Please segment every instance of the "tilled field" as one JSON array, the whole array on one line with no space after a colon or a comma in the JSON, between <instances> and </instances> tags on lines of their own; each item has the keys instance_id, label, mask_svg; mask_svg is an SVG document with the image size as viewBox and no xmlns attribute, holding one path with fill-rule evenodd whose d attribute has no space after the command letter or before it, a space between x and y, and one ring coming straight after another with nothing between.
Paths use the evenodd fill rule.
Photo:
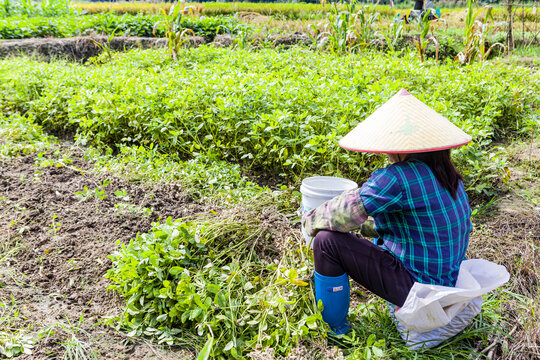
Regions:
<instances>
[{"instance_id":1,"label":"tilled field","mask_svg":"<svg viewBox=\"0 0 540 360\"><path fill-rule=\"evenodd\" d=\"M139 233L149 232L154 221L163 221L168 217L174 219L189 218L198 214L213 212L234 213L245 209L226 209L194 199L177 184L150 185L125 181L109 174L97 175L92 164L85 160L82 151L60 148L68 153L72 163L64 166L51 165L39 166L39 162L52 156L52 151L38 158L35 154L2 162L2 172L0 176L0 245L6 256L0 263L0 303L15 305L20 311L12 327L24 329L39 338L30 355L20 355L24 359L54 359L75 354L95 354L99 359L194 358L193 348L188 350L157 345L148 340L131 337L107 325L109 319L121 315L126 301L108 289L109 281L103 277L112 264L108 256L117 250L119 243L126 244ZM291 232L289 221L270 210L261 212L259 226L264 233L272 234L274 241L257 249L263 257L276 258ZM292 355L308 351L299 344Z\"/></svg>"},{"instance_id":2,"label":"tilled field","mask_svg":"<svg viewBox=\"0 0 540 360\"><path fill-rule=\"evenodd\" d=\"M34 167L34 155L3 163L0 178L1 215L0 220L0 241L5 247L14 246L16 252L11 261L0 265L0 299L4 302L14 300L21 310L20 319L21 325L33 326L35 331L51 330L28 358L56 358L65 352L65 347L76 328L81 327L77 337L96 350L101 358L144 358L156 356L158 350L152 345L144 343L134 343L120 333L98 324L108 315L119 315L124 301L107 289L108 282L103 276L111 263L107 256L115 250L117 242L126 243L139 232L146 232L158 217L181 218L202 211L203 205L185 196L180 188L174 185L159 186L152 188L130 183L114 178L109 178L110 183L104 189L103 199L93 193L85 200L76 197L76 192L83 192L84 188L92 189L99 188L106 179L86 174L89 164L79 158L68 167ZM139 213L115 207L121 201L113 194L115 190L123 190L130 199L130 203L146 209L153 209L151 214Z\"/></svg>"}]
</instances>

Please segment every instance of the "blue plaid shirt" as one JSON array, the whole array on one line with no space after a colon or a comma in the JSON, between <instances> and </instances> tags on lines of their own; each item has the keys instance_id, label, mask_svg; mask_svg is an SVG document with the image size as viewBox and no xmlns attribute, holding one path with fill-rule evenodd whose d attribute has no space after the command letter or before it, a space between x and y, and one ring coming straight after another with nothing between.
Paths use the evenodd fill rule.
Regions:
<instances>
[{"instance_id":1,"label":"blue plaid shirt","mask_svg":"<svg viewBox=\"0 0 540 360\"><path fill-rule=\"evenodd\" d=\"M465 256L472 227L470 219L471 211L463 184L460 182L455 201L449 192L441 186L427 165L419 161L407 161L393 164L385 168L375 171L359 190L360 197L367 213L374 218L376 231L383 242L381 247L387 250L402 262L416 281L423 283L450 286L455 286L460 265Z\"/></svg>"}]
</instances>

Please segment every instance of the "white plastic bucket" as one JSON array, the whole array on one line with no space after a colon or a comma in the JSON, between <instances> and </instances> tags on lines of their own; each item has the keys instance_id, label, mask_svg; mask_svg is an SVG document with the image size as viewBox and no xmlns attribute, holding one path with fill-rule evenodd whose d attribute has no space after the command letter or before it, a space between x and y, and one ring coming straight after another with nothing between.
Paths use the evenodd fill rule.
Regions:
<instances>
[{"instance_id":1,"label":"white plastic bucket","mask_svg":"<svg viewBox=\"0 0 540 360\"><path fill-rule=\"evenodd\" d=\"M326 176L317 176L304 179L300 188L300 191L302 195L301 212L303 214L317 207L327 201L339 195L345 191L358 188L357 183L349 179ZM309 237L302 226L302 233L306 241L306 246L312 246L312 239L310 236Z\"/></svg>"}]
</instances>

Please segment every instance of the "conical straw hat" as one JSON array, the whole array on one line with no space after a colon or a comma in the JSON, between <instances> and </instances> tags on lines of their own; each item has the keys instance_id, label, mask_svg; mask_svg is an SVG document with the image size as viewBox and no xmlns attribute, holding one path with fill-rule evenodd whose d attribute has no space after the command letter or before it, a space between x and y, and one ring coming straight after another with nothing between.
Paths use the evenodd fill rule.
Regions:
<instances>
[{"instance_id":1,"label":"conical straw hat","mask_svg":"<svg viewBox=\"0 0 540 360\"><path fill-rule=\"evenodd\" d=\"M449 149L466 144L472 140L470 136L454 125L448 120L412 95L405 88L401 90L340 140L339 145L343 148L354 151L377 153L411 153L435 151Z\"/></svg>"}]
</instances>

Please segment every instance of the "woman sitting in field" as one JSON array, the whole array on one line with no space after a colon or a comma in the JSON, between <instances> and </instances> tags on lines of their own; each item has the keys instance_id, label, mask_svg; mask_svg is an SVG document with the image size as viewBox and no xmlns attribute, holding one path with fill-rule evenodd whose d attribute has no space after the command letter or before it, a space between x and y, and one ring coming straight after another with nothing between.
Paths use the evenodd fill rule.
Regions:
<instances>
[{"instance_id":1,"label":"woman sitting in field","mask_svg":"<svg viewBox=\"0 0 540 360\"><path fill-rule=\"evenodd\" d=\"M313 245L315 264L315 288L317 301L321 300L324 306L322 315L335 335L347 333L350 327L347 318L349 303L349 276L369 290L398 307L403 305L414 282L450 286L455 285L461 263L464 259L471 229L471 211L461 177L452 163L449 149L469 143L471 138L443 117L411 95L406 90L402 90L340 141L340 146L348 150L388 154L391 165L377 171L358 189L346 192L304 215L302 224L309 236L315 236ZM373 217L378 238L372 242L349 232L359 228L369 215Z\"/></svg>"}]
</instances>

